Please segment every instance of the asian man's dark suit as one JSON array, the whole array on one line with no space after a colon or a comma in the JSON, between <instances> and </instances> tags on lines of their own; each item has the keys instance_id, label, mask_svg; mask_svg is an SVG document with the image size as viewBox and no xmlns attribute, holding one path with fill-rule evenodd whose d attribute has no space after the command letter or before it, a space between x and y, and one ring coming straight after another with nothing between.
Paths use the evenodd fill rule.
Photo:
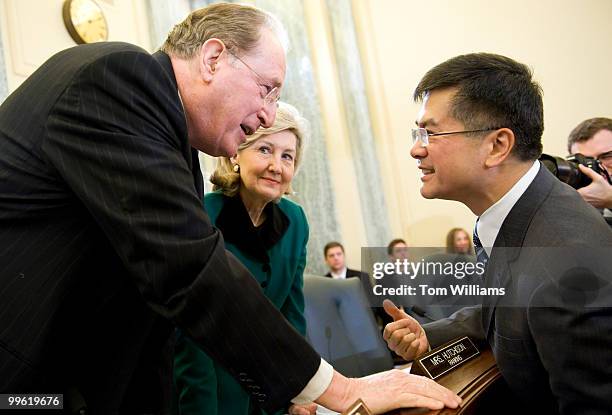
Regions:
<instances>
[{"instance_id":1,"label":"asian man's dark suit","mask_svg":"<svg viewBox=\"0 0 612 415\"><path fill-rule=\"evenodd\" d=\"M430 344L434 347L455 337L466 334L478 339L486 339L493 351L500 371L513 392L528 405L523 407L526 413L537 408L545 413L578 414L608 414L612 412L612 299L610 295L612 232L597 211L583 201L576 191L558 180L542 166L537 176L506 217L495 242L485 274L486 287L505 287L505 297L485 297L482 307L464 308L447 319L424 325Z\"/></svg>"},{"instance_id":2,"label":"asian man's dark suit","mask_svg":"<svg viewBox=\"0 0 612 415\"><path fill-rule=\"evenodd\" d=\"M153 56L134 45L111 42L74 47L55 55L30 76L0 107L0 392L60 392L83 397L91 413L165 413L169 399L173 325L181 326L204 350L232 373L264 408L278 409L299 393L319 367L320 358L263 295L253 276L226 250L220 233L213 228L201 204L203 184L196 155L188 143L185 118L169 56L159 52Z\"/></svg>"}]
</instances>

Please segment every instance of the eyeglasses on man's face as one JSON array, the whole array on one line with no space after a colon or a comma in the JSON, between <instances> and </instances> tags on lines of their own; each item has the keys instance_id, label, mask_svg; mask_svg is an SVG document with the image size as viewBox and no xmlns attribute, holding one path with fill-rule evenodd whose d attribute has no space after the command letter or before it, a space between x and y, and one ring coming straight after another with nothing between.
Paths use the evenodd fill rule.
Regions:
<instances>
[{"instance_id":1,"label":"eyeglasses on man's face","mask_svg":"<svg viewBox=\"0 0 612 415\"><path fill-rule=\"evenodd\" d=\"M446 132L432 133L428 132L426 128L418 128L412 129L412 135L413 143L421 142L421 147L426 147L429 143L429 139L430 137L450 135L457 134L463 134L493 131L497 130L504 127L498 127L496 128L491 128L472 130Z\"/></svg>"},{"instance_id":2,"label":"eyeglasses on man's face","mask_svg":"<svg viewBox=\"0 0 612 415\"><path fill-rule=\"evenodd\" d=\"M239 61L248 69L254 74L259 81L258 84L261 90L261 96L264 101L266 105L276 104L280 98L280 88L271 86L265 82L263 77L257 73L254 69L239 57L228 49L226 49L229 54Z\"/></svg>"}]
</instances>

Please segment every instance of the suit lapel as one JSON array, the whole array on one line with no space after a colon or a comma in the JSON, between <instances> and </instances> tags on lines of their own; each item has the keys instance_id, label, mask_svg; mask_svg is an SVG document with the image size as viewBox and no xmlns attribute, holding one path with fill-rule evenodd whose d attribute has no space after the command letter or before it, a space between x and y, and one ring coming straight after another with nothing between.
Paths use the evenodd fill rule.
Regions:
<instances>
[{"instance_id":1,"label":"suit lapel","mask_svg":"<svg viewBox=\"0 0 612 415\"><path fill-rule=\"evenodd\" d=\"M501 227L491 252L491 257L485 273L485 287L506 287L506 296L512 295L507 288L510 283L512 265L518 258L524 243L525 237L530 224L542 204L549 196L556 179L544 166L540 165L540 170L533 181L508 214ZM493 317L495 313L495 309L502 296L486 296L483 301L482 310L483 327L487 336L492 329Z\"/></svg>"}]
</instances>

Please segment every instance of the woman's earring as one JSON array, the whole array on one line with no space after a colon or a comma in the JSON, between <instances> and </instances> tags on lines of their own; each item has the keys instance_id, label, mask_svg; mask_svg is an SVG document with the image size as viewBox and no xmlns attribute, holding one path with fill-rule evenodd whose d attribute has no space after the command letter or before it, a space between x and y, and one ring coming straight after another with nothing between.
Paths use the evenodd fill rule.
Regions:
<instances>
[{"instance_id":1,"label":"woman's earring","mask_svg":"<svg viewBox=\"0 0 612 415\"><path fill-rule=\"evenodd\" d=\"M238 164L234 164L233 169L234 172L237 173L239 172L240 168Z\"/></svg>"}]
</instances>

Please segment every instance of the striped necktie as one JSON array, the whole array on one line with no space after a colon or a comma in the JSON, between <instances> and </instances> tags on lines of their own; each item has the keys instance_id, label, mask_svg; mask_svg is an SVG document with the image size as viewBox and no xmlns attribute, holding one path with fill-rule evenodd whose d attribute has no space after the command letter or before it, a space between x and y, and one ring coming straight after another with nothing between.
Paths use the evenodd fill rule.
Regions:
<instances>
[{"instance_id":1,"label":"striped necktie","mask_svg":"<svg viewBox=\"0 0 612 415\"><path fill-rule=\"evenodd\" d=\"M473 242L477 259L477 261L486 264L489 258L487 253L482 244L478 236L477 228L478 222L477 220L473 233Z\"/></svg>"}]
</instances>

